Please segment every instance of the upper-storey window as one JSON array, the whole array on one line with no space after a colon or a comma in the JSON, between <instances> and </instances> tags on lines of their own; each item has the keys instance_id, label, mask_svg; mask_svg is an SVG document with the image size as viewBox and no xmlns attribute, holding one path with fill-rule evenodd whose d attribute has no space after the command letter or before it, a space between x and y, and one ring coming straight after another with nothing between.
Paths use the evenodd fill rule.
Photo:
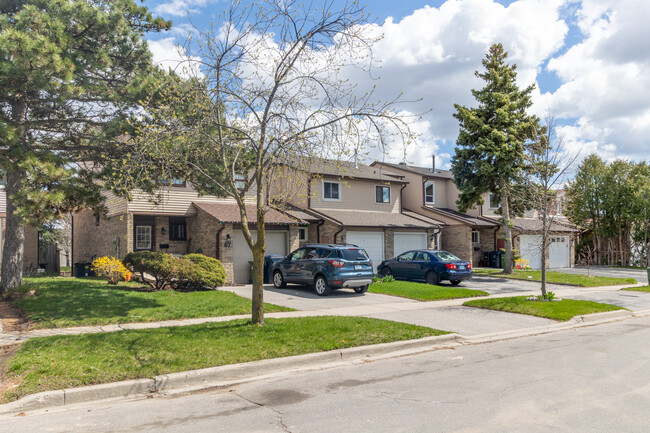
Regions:
<instances>
[{"instance_id":1,"label":"upper-storey window","mask_svg":"<svg viewBox=\"0 0 650 433\"><path fill-rule=\"evenodd\" d=\"M235 173L234 179L235 187L239 190L243 190L247 179L244 175L239 173Z\"/></svg>"},{"instance_id":2,"label":"upper-storey window","mask_svg":"<svg viewBox=\"0 0 650 433\"><path fill-rule=\"evenodd\" d=\"M171 179L171 181L168 179L164 179L159 181L162 185L176 187L184 187L186 182L182 179Z\"/></svg>"},{"instance_id":3,"label":"upper-storey window","mask_svg":"<svg viewBox=\"0 0 650 433\"><path fill-rule=\"evenodd\" d=\"M500 209L501 205L499 198L496 194L492 193L489 193L488 200L489 201L488 205L489 209L493 210Z\"/></svg>"},{"instance_id":4,"label":"upper-storey window","mask_svg":"<svg viewBox=\"0 0 650 433\"><path fill-rule=\"evenodd\" d=\"M435 204L435 182L430 180L424 183L424 200L425 204Z\"/></svg>"},{"instance_id":5,"label":"upper-storey window","mask_svg":"<svg viewBox=\"0 0 650 433\"><path fill-rule=\"evenodd\" d=\"M330 181L323 181L323 199L333 201L340 201L341 197L340 182Z\"/></svg>"},{"instance_id":6,"label":"upper-storey window","mask_svg":"<svg viewBox=\"0 0 650 433\"><path fill-rule=\"evenodd\" d=\"M376 203L390 203L391 199L390 198L390 187L388 186L383 186L377 185L375 188L375 199Z\"/></svg>"}]
</instances>

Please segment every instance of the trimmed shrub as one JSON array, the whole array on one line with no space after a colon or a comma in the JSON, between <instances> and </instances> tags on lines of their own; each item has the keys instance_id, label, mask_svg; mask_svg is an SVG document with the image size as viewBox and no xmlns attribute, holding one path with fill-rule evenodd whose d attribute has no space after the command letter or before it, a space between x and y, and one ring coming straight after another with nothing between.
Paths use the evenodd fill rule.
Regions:
<instances>
[{"instance_id":1,"label":"trimmed shrub","mask_svg":"<svg viewBox=\"0 0 650 433\"><path fill-rule=\"evenodd\" d=\"M107 280L109 284L118 284L119 281L124 281L131 273L122 263L121 261L112 257L104 256L106 257L101 257L94 260L91 265L91 269L95 272L96 275Z\"/></svg>"},{"instance_id":2,"label":"trimmed shrub","mask_svg":"<svg viewBox=\"0 0 650 433\"><path fill-rule=\"evenodd\" d=\"M124 263L140 275L143 281L150 285L154 290L161 290L167 287L177 290L184 291L201 290L207 288L212 288L225 284L225 270L220 261L198 254L191 254L182 258L174 257L165 253L145 251L128 253L124 259Z\"/></svg>"},{"instance_id":3,"label":"trimmed shrub","mask_svg":"<svg viewBox=\"0 0 650 433\"><path fill-rule=\"evenodd\" d=\"M222 264L219 260L200 254L189 254L182 257L196 265L199 276L204 283L204 286L211 288L223 286L226 280L226 271Z\"/></svg>"},{"instance_id":4,"label":"trimmed shrub","mask_svg":"<svg viewBox=\"0 0 650 433\"><path fill-rule=\"evenodd\" d=\"M139 273L142 281L147 283L151 287L156 290L161 290L170 285L176 277L178 264L175 261L173 257L168 254L158 252L142 251L128 253L125 257L123 261L125 265L131 268L135 273Z\"/></svg>"}]
</instances>

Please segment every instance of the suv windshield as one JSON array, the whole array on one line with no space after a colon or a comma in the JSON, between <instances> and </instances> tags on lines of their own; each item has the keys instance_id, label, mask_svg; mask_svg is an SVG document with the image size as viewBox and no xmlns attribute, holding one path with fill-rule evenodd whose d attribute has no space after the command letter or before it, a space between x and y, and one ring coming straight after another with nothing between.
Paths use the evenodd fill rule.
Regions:
<instances>
[{"instance_id":1,"label":"suv windshield","mask_svg":"<svg viewBox=\"0 0 650 433\"><path fill-rule=\"evenodd\" d=\"M435 252L434 255L443 261L460 261L461 259L450 253L445 251Z\"/></svg>"},{"instance_id":2,"label":"suv windshield","mask_svg":"<svg viewBox=\"0 0 650 433\"><path fill-rule=\"evenodd\" d=\"M352 261L359 260L368 260L368 256L364 250L354 248L356 249L342 249L338 250L338 256L343 259Z\"/></svg>"}]
</instances>

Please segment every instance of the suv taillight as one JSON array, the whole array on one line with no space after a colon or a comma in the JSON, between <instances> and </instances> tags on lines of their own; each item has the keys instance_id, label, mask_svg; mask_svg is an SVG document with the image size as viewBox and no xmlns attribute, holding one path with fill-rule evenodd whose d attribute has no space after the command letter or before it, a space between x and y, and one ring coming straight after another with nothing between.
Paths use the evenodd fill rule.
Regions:
<instances>
[{"instance_id":1,"label":"suv taillight","mask_svg":"<svg viewBox=\"0 0 650 433\"><path fill-rule=\"evenodd\" d=\"M335 260L329 260L328 262L335 267L343 267L344 263L343 261Z\"/></svg>"},{"instance_id":2,"label":"suv taillight","mask_svg":"<svg viewBox=\"0 0 650 433\"><path fill-rule=\"evenodd\" d=\"M457 266L455 264L451 263L452 264L445 264L445 266L449 269L455 269L453 270L457 269Z\"/></svg>"}]
</instances>

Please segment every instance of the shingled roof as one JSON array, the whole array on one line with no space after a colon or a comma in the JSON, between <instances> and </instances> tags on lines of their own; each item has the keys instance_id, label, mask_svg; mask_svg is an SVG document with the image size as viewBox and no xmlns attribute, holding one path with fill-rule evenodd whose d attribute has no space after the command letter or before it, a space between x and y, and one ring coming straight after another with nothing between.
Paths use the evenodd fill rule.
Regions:
<instances>
[{"instance_id":1,"label":"shingled roof","mask_svg":"<svg viewBox=\"0 0 650 433\"><path fill-rule=\"evenodd\" d=\"M297 169L324 176L333 176L357 179L379 180L384 182L407 183L400 179L402 176L397 173L385 170L381 167L376 167L350 161L341 161L319 158L312 158L294 157L284 162L286 164Z\"/></svg>"},{"instance_id":2,"label":"shingled roof","mask_svg":"<svg viewBox=\"0 0 650 433\"><path fill-rule=\"evenodd\" d=\"M387 227L410 228L430 228L440 226L436 221L423 216L414 217L398 213L372 211L352 210L324 209L309 209L309 213L316 215L320 215L324 218L344 226L371 227Z\"/></svg>"},{"instance_id":3,"label":"shingled roof","mask_svg":"<svg viewBox=\"0 0 650 433\"><path fill-rule=\"evenodd\" d=\"M205 202L192 202L193 205L209 214L220 222L225 223L242 223L238 204ZM265 214L265 224L281 224L285 225L290 224L304 224L304 221L275 209L269 208ZM246 205L246 212L249 219L249 223L256 224L257 222L255 204Z\"/></svg>"},{"instance_id":4,"label":"shingled roof","mask_svg":"<svg viewBox=\"0 0 650 433\"><path fill-rule=\"evenodd\" d=\"M377 161L372 164L373 167L380 165L388 166L392 169L409 172L415 173L427 177L435 177L440 178L453 179L453 175L451 171L445 170L436 169L433 171L431 167L424 167L412 166L405 164L397 164Z\"/></svg>"}]
</instances>

